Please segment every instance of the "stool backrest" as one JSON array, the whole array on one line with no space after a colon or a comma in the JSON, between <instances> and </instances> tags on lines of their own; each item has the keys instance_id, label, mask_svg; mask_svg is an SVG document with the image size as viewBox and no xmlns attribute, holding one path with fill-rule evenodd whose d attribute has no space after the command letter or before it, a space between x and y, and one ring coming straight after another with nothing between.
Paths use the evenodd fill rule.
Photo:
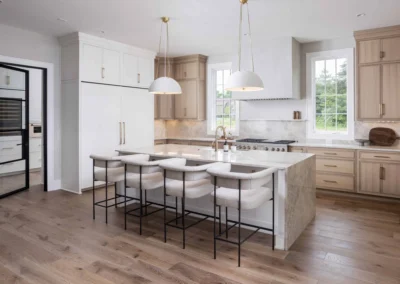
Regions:
<instances>
[{"instance_id":1,"label":"stool backrest","mask_svg":"<svg viewBox=\"0 0 400 284\"><path fill-rule=\"evenodd\" d=\"M121 158L121 162L126 165L126 169L127 173L132 173L139 174L140 172L140 166L142 169L142 174L147 174L151 173L160 172L161 168L158 166L160 161L158 160L154 161L150 161L150 155L144 154L135 154L137 155L122 156Z\"/></svg>"},{"instance_id":2,"label":"stool backrest","mask_svg":"<svg viewBox=\"0 0 400 284\"><path fill-rule=\"evenodd\" d=\"M211 176L211 182L214 186L215 184L219 187L224 187L234 189L239 189L239 179L240 181L240 189L243 190L256 189L264 186L268 184L272 179L272 174L278 171L276 168L270 168L253 173L249 173L231 172L231 164L227 163L223 163L225 164L220 164L208 169L207 171ZM216 184L215 181L215 176L216 178Z\"/></svg>"},{"instance_id":3,"label":"stool backrest","mask_svg":"<svg viewBox=\"0 0 400 284\"><path fill-rule=\"evenodd\" d=\"M113 155L92 154L91 154L90 157L90 158L94 160L94 165L95 167L106 168L116 168L123 167L123 163L121 163L121 156Z\"/></svg>"},{"instance_id":4,"label":"stool backrest","mask_svg":"<svg viewBox=\"0 0 400 284\"><path fill-rule=\"evenodd\" d=\"M204 179L209 179L210 175L207 173L207 169L216 163L205 164L197 166L186 166L186 159L182 158L176 158L171 162L168 161L160 163L160 167L166 171L166 177L170 179L177 180L183 180L183 173L185 173L185 181L192 181Z\"/></svg>"}]
</instances>

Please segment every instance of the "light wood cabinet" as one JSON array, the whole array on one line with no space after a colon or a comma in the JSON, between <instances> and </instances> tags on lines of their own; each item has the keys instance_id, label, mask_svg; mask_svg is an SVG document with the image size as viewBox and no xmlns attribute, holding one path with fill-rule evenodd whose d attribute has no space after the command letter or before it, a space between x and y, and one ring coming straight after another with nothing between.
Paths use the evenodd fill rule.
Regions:
<instances>
[{"instance_id":1,"label":"light wood cabinet","mask_svg":"<svg viewBox=\"0 0 400 284\"><path fill-rule=\"evenodd\" d=\"M293 146L289 146L288 149L289 152L302 153L306 153L307 151L308 150L304 147Z\"/></svg>"},{"instance_id":2,"label":"light wood cabinet","mask_svg":"<svg viewBox=\"0 0 400 284\"><path fill-rule=\"evenodd\" d=\"M360 183L360 192L371 193L376 193L374 194L380 193L380 163L372 162L360 162L359 171L360 180L359 185Z\"/></svg>"},{"instance_id":3,"label":"light wood cabinet","mask_svg":"<svg viewBox=\"0 0 400 284\"><path fill-rule=\"evenodd\" d=\"M355 38L357 42L357 47L356 51L357 59L357 97L356 101L357 105L357 120L400 120L400 113L398 110L400 106L400 66L400 26L394 26L392 27L382 28L355 32Z\"/></svg>"},{"instance_id":4,"label":"light wood cabinet","mask_svg":"<svg viewBox=\"0 0 400 284\"><path fill-rule=\"evenodd\" d=\"M198 102L198 83L196 79L192 79L190 80L183 80L177 82L181 85L182 91L182 95L175 95L175 118L180 119L196 119L198 116L197 110Z\"/></svg>"},{"instance_id":5,"label":"light wood cabinet","mask_svg":"<svg viewBox=\"0 0 400 284\"><path fill-rule=\"evenodd\" d=\"M194 62L178 63L176 64L175 71L175 77L177 80L190 79L197 79L199 76L199 65L197 61L192 61Z\"/></svg>"},{"instance_id":6,"label":"light wood cabinet","mask_svg":"<svg viewBox=\"0 0 400 284\"><path fill-rule=\"evenodd\" d=\"M377 40L371 40L361 41L359 44L358 50L359 58L359 62L360 64L371 63L379 62L381 60L380 55L381 47L381 43L379 39Z\"/></svg>"},{"instance_id":7,"label":"light wood cabinet","mask_svg":"<svg viewBox=\"0 0 400 284\"><path fill-rule=\"evenodd\" d=\"M383 163L381 165L382 193L390 195L400 196L400 164L395 164Z\"/></svg>"},{"instance_id":8,"label":"light wood cabinet","mask_svg":"<svg viewBox=\"0 0 400 284\"><path fill-rule=\"evenodd\" d=\"M155 119L175 119L175 95L155 95ZM174 77L173 63L173 59L169 59L165 62L164 58L159 57L155 59L155 67L154 71L155 71L154 77L157 78L163 77L165 76Z\"/></svg>"},{"instance_id":9,"label":"light wood cabinet","mask_svg":"<svg viewBox=\"0 0 400 284\"><path fill-rule=\"evenodd\" d=\"M393 63L391 64L384 64L382 67L382 118L390 120L393 119L398 119L400 116L400 63ZM398 48L400 51L400 43Z\"/></svg>"}]
</instances>

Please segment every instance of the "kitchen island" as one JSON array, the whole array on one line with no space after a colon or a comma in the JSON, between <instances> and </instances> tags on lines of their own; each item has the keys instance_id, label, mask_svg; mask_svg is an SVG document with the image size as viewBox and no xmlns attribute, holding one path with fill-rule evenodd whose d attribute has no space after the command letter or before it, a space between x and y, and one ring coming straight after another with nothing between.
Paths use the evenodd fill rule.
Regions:
<instances>
[{"instance_id":1,"label":"kitchen island","mask_svg":"<svg viewBox=\"0 0 400 284\"><path fill-rule=\"evenodd\" d=\"M254 169L276 167L278 171L275 180L276 198L275 215L276 249L288 250L310 222L315 217L316 181L316 160L314 154L257 151L241 151L224 153L221 149L217 153L209 147L194 146L186 145L167 144L141 148L132 148L124 146L116 150L122 155L139 154L150 154L154 159L176 157L185 158L193 163L222 162L230 163L241 171L250 172ZM270 228L272 223L271 201L256 209L243 212L242 222ZM187 209L210 215L214 214L210 196L202 199L187 202ZM160 202L163 196L158 190L149 195L149 199ZM122 193L122 183L118 190ZM232 211L233 219L237 216Z\"/></svg>"}]
</instances>

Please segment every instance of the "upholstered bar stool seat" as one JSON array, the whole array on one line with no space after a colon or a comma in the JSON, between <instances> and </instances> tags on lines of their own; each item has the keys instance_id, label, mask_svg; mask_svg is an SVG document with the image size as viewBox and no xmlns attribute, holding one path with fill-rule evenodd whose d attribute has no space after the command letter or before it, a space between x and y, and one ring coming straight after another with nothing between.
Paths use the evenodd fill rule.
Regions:
<instances>
[{"instance_id":1,"label":"upholstered bar stool seat","mask_svg":"<svg viewBox=\"0 0 400 284\"><path fill-rule=\"evenodd\" d=\"M241 244L244 242L259 230L266 230L272 232L272 250L275 246L275 218L274 214L275 208L275 174L278 169L276 168L261 169L253 173L242 173L232 171L232 166L228 163L217 165L206 170L211 176L211 180L214 186L214 189L211 195L214 202L214 258L216 258L216 241L220 240L238 245L238 266L240 266L240 254ZM241 214L242 210L247 210L254 209L259 207L268 201L272 201L272 228L265 228L241 222ZM224 232L216 234L216 206L226 206L226 228ZM228 231L238 225L238 241L234 242L228 239ZM233 208L238 210L238 221L233 221L228 219L228 207ZM241 225L256 229L242 240L241 236ZM230 227L228 223L234 223ZM221 236L225 234L225 239ZM271 184L270 188L266 186Z\"/></svg>"},{"instance_id":2,"label":"upholstered bar stool seat","mask_svg":"<svg viewBox=\"0 0 400 284\"><path fill-rule=\"evenodd\" d=\"M164 210L164 240L166 243L167 237L167 226L171 226L183 230L183 248L185 248L185 230L194 225L210 217L204 214L187 210L185 210L185 198L196 199L210 194L213 188L210 182L209 175L207 169L218 163L212 163L195 166L186 165L187 163L186 159L182 158L176 158L173 163L167 161L160 163L160 167L164 170L164 203L166 206L166 196L173 196L181 198L182 209L181 216L176 215L176 218L168 221L166 219L166 210ZM190 214L203 216L203 218L194 223L189 225L185 225L185 217ZM182 221L182 226L178 225L178 219Z\"/></svg>"},{"instance_id":3,"label":"upholstered bar stool seat","mask_svg":"<svg viewBox=\"0 0 400 284\"><path fill-rule=\"evenodd\" d=\"M164 178L159 164L161 161L173 163L175 159L152 160L150 155L144 154L136 154L138 155L122 157L121 161L125 166L123 173L125 177L125 196L126 194L126 189L131 188L139 190L140 195L139 199L131 197L135 200L139 201L140 207L132 210L128 211L125 202L125 230L127 227L127 215L135 216L140 218L140 234L142 234L142 218L159 211L164 210L163 205L155 202L147 202L147 190L154 190L162 188L164 183ZM148 213L147 209L150 205L155 206L163 207ZM144 199L144 206L143 203L143 198L142 194L143 190L145 194ZM135 214L135 211L139 211L141 214ZM175 209L177 207L170 207ZM145 212L143 214L143 208Z\"/></svg>"},{"instance_id":4,"label":"upholstered bar stool seat","mask_svg":"<svg viewBox=\"0 0 400 284\"><path fill-rule=\"evenodd\" d=\"M89 156L93 161L93 219L95 219L95 207L98 206L105 208L106 214L106 223L108 223L108 207L116 206L123 202L117 202L117 198L125 196L117 193L116 188L116 183L124 181L124 165L121 161L121 156L115 153L109 154L93 154ZM105 200L95 202L95 182L98 181L105 182ZM114 183L115 188L114 197L112 198L108 198L108 183L110 182ZM110 204L111 201L114 201L113 204Z\"/></svg>"}]
</instances>

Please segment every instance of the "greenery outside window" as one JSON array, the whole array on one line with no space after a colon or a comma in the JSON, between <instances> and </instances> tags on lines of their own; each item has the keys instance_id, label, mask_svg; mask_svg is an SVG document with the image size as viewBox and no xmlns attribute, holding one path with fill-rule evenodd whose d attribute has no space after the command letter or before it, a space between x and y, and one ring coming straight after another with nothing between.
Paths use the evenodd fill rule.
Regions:
<instances>
[{"instance_id":1,"label":"greenery outside window","mask_svg":"<svg viewBox=\"0 0 400 284\"><path fill-rule=\"evenodd\" d=\"M239 102L232 99L232 92L225 90L225 85L231 73L231 63L222 63L218 64L208 64L208 72L207 115L208 113L207 120L208 125L207 128L208 135L213 135L217 126L223 125L226 129L234 135L239 135Z\"/></svg>"},{"instance_id":2,"label":"greenery outside window","mask_svg":"<svg viewBox=\"0 0 400 284\"><path fill-rule=\"evenodd\" d=\"M307 54L307 82L308 104L308 121L307 138L313 138L338 139L353 139L354 133L354 102L353 49L346 49L344 50L338 50Z\"/></svg>"}]
</instances>

